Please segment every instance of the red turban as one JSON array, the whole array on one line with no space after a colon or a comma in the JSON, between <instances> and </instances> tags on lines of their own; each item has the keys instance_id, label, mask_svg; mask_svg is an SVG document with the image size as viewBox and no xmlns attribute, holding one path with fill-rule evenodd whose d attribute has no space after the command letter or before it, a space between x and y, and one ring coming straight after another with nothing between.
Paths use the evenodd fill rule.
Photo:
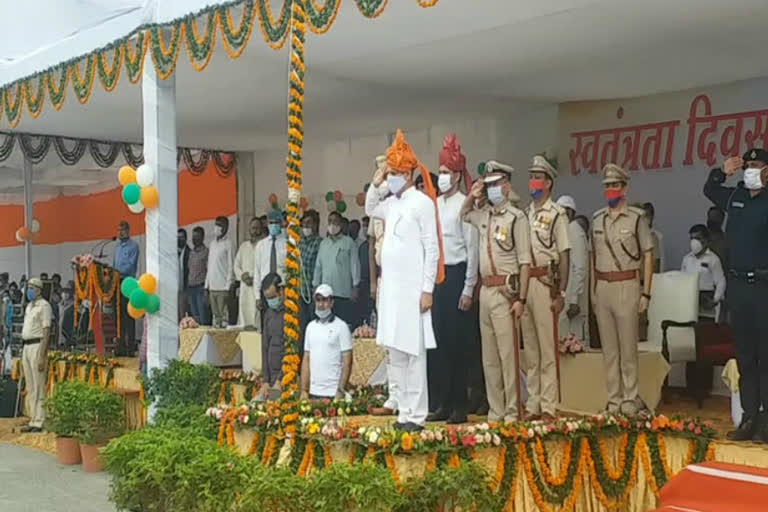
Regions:
<instances>
[{"instance_id":1,"label":"red turban","mask_svg":"<svg viewBox=\"0 0 768 512\"><path fill-rule=\"evenodd\" d=\"M444 166L448 169L454 172L462 172L468 194L471 187L471 178L466 168L466 157L461 151L461 147L458 141L456 134L449 134L444 139L443 146L439 155L439 165Z\"/></svg>"}]
</instances>

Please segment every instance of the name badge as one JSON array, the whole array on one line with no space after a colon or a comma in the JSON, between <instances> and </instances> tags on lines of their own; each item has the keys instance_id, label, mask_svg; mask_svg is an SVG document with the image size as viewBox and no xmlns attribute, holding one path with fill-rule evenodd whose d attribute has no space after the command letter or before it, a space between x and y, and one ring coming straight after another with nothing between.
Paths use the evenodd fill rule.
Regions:
<instances>
[{"instance_id":1,"label":"name badge","mask_svg":"<svg viewBox=\"0 0 768 512\"><path fill-rule=\"evenodd\" d=\"M736 208L744 208L744 203L736 201L735 201L731 203L732 206Z\"/></svg>"}]
</instances>

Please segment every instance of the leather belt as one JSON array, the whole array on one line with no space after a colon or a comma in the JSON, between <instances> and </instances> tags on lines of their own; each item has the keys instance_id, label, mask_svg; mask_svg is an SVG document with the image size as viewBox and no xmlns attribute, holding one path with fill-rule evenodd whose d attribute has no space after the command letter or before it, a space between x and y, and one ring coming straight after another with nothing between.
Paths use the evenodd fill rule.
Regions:
<instances>
[{"instance_id":1,"label":"leather belt","mask_svg":"<svg viewBox=\"0 0 768 512\"><path fill-rule=\"evenodd\" d=\"M597 280L609 282L618 282L632 280L637 278L639 274L638 270L629 270L625 271L604 272L596 271L595 276Z\"/></svg>"},{"instance_id":2,"label":"leather belt","mask_svg":"<svg viewBox=\"0 0 768 512\"><path fill-rule=\"evenodd\" d=\"M482 285L486 287L496 287L505 286L507 283L508 275L490 275L482 278Z\"/></svg>"},{"instance_id":3,"label":"leather belt","mask_svg":"<svg viewBox=\"0 0 768 512\"><path fill-rule=\"evenodd\" d=\"M29 345L37 344L41 342L41 338L33 338L35 339L30 339L22 340L22 343L24 346Z\"/></svg>"},{"instance_id":4,"label":"leather belt","mask_svg":"<svg viewBox=\"0 0 768 512\"><path fill-rule=\"evenodd\" d=\"M542 266L544 267L531 267L529 271L529 277L533 278L537 278L544 277L548 275L549 271L548 267Z\"/></svg>"}]
</instances>

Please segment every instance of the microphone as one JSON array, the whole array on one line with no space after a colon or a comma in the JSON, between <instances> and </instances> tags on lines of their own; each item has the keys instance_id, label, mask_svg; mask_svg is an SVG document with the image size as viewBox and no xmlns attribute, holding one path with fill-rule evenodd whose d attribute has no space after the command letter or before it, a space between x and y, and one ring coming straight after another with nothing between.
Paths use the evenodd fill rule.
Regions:
<instances>
[{"instance_id":1,"label":"microphone","mask_svg":"<svg viewBox=\"0 0 768 512\"><path fill-rule=\"evenodd\" d=\"M91 251L91 253L95 252L96 248L99 248L99 255L95 256L95 258L101 258L105 257L104 252L103 252L107 245L117 240L117 236L114 236L109 239L99 242L95 245Z\"/></svg>"}]
</instances>

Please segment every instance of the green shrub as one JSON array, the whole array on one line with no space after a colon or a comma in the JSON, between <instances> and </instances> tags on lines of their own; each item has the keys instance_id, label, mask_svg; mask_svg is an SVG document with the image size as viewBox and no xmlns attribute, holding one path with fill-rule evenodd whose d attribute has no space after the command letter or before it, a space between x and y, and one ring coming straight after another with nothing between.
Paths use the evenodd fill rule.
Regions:
<instances>
[{"instance_id":1,"label":"green shrub","mask_svg":"<svg viewBox=\"0 0 768 512\"><path fill-rule=\"evenodd\" d=\"M187 430L189 435L199 436L214 440L217 438L219 422L214 418L205 415L206 405L192 405L182 404L156 410L154 421L154 425L161 428L174 428Z\"/></svg>"},{"instance_id":2,"label":"green shrub","mask_svg":"<svg viewBox=\"0 0 768 512\"><path fill-rule=\"evenodd\" d=\"M121 434L125 429L124 416L124 405L122 397L99 386L86 386L81 396L80 413L80 431L76 436L82 444L100 444Z\"/></svg>"},{"instance_id":3,"label":"green shrub","mask_svg":"<svg viewBox=\"0 0 768 512\"><path fill-rule=\"evenodd\" d=\"M57 384L54 392L45 400L46 414L45 425L47 430L54 433L60 437L75 437L82 433L83 401L89 390L89 384L79 381L66 381Z\"/></svg>"},{"instance_id":4,"label":"green shrub","mask_svg":"<svg viewBox=\"0 0 768 512\"><path fill-rule=\"evenodd\" d=\"M315 512L307 495L309 483L306 478L297 476L294 472L286 467L272 468L263 468L259 465L250 476L244 489L237 512L260 512L264 511L277 512Z\"/></svg>"},{"instance_id":5,"label":"green shrub","mask_svg":"<svg viewBox=\"0 0 768 512\"><path fill-rule=\"evenodd\" d=\"M155 402L156 408L166 408L183 404L211 405L216 401L219 369L207 364L197 365L178 360L171 360L165 369L153 369L150 377L145 379L144 386L146 399L150 402Z\"/></svg>"},{"instance_id":6,"label":"green shrub","mask_svg":"<svg viewBox=\"0 0 768 512\"><path fill-rule=\"evenodd\" d=\"M426 473L423 479L412 479L405 482L402 491L405 500L404 504L397 508L397 512L433 512L439 509L454 510L452 509L487 511L499 509L499 497L492 492L488 485L488 477L484 468L475 462L462 462L458 468L446 468Z\"/></svg>"},{"instance_id":7,"label":"green shrub","mask_svg":"<svg viewBox=\"0 0 768 512\"><path fill-rule=\"evenodd\" d=\"M370 464L356 464L336 463L324 470L313 473L310 479L308 487L308 497L313 506L312 510L318 512L351 512L355 511L376 512L388 512L404 504L403 496L399 494L396 486L387 468Z\"/></svg>"},{"instance_id":8,"label":"green shrub","mask_svg":"<svg viewBox=\"0 0 768 512\"><path fill-rule=\"evenodd\" d=\"M233 512L238 493L246 489L246 484L257 463L256 459L240 457L227 448L218 446L216 442L199 436L190 435L185 429L149 427L125 435L111 442L102 452L106 469L113 475L111 497L118 509L139 512Z\"/></svg>"}]
</instances>

